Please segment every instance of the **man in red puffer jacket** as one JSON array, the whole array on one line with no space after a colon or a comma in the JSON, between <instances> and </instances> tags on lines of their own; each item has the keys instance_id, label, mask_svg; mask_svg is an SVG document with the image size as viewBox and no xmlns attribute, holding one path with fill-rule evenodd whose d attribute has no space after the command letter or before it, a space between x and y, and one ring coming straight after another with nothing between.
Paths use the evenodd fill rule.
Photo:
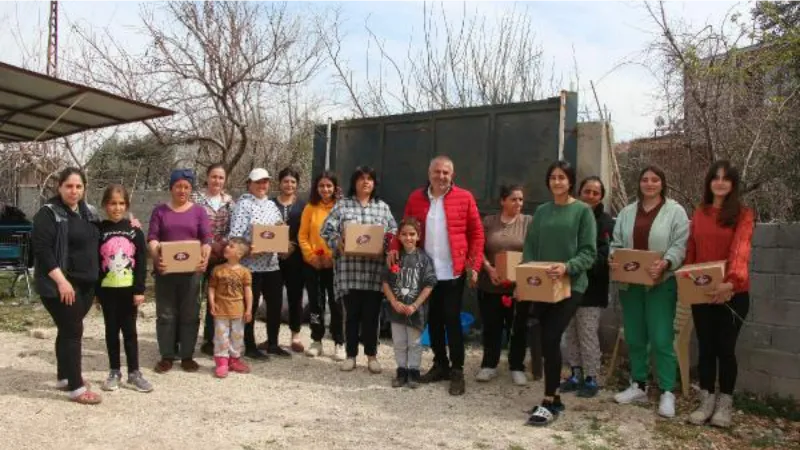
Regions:
<instances>
[{"instance_id":1,"label":"man in red puffer jacket","mask_svg":"<svg viewBox=\"0 0 800 450\"><path fill-rule=\"evenodd\" d=\"M420 244L433 261L438 281L429 299L429 333L434 356L434 366L419 380L426 384L450 379L449 394L462 395L465 391L463 368L465 351L460 318L464 283L468 276L471 284L476 283L483 262L484 234L482 222L472 193L453 185L454 167L452 160L445 156L438 156L431 161L429 168L429 186L411 192L404 211L404 217L412 217L418 220L422 226ZM390 266L395 263L400 245L395 237L391 245L388 260ZM448 361L447 346L450 352ZM447 338L445 345L445 329Z\"/></svg>"}]
</instances>

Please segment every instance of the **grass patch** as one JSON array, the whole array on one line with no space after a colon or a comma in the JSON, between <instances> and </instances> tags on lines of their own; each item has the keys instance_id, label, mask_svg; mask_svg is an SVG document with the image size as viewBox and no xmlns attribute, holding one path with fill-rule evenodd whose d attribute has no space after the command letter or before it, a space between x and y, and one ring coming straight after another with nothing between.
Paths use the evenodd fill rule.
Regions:
<instances>
[{"instance_id":1,"label":"grass patch","mask_svg":"<svg viewBox=\"0 0 800 450\"><path fill-rule=\"evenodd\" d=\"M509 444L508 450L525 450L525 448L517 444L511 444L510 446Z\"/></svg>"},{"instance_id":2,"label":"grass patch","mask_svg":"<svg viewBox=\"0 0 800 450\"><path fill-rule=\"evenodd\" d=\"M774 394L767 396L760 396L750 393L736 393L734 396L734 407L746 413L758 416L770 418L781 418L796 422L800 421L800 403L791 397L781 397Z\"/></svg>"},{"instance_id":3,"label":"grass patch","mask_svg":"<svg viewBox=\"0 0 800 450\"><path fill-rule=\"evenodd\" d=\"M54 326L51 317L38 300L30 304L21 304L16 306L0 303L0 331L11 332L26 332L32 328L50 327Z\"/></svg>"}]
</instances>

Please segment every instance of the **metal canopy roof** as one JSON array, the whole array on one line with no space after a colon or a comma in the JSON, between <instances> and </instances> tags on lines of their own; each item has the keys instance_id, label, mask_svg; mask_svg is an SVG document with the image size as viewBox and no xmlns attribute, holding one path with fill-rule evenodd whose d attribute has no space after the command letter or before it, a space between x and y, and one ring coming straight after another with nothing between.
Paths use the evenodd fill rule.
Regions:
<instances>
[{"instance_id":1,"label":"metal canopy roof","mask_svg":"<svg viewBox=\"0 0 800 450\"><path fill-rule=\"evenodd\" d=\"M107 92L38 73L0 62L0 143L39 141L44 141L88 130L130 123L175 114L170 110L127 99Z\"/></svg>"}]
</instances>

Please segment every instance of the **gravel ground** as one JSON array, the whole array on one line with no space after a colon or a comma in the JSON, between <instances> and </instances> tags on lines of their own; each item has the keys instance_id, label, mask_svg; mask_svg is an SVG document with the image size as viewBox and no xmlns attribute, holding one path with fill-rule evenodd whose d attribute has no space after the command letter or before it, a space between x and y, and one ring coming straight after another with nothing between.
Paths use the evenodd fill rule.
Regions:
<instances>
[{"instance_id":1,"label":"gravel ground","mask_svg":"<svg viewBox=\"0 0 800 450\"><path fill-rule=\"evenodd\" d=\"M45 332L45 340L18 333L0 333L0 437L0 448L19 449L192 448L197 449L242 448L246 449L291 448L352 449L390 448L451 449L654 448L652 430L656 420L652 409L614 406L607 391L591 401L564 396L568 411L547 429L524 427L525 410L540 400L543 387L540 381L521 388L512 385L503 362L498 379L481 385L472 380L480 362L480 350L470 349L466 357L467 393L461 397L448 396L445 383L424 386L416 390L390 388L394 365L390 341L383 341L378 353L385 373L371 376L366 370L363 356L355 373L342 373L328 356L313 359L300 355L253 364L251 375L232 374L224 381L212 377L212 359L199 355L200 373L188 374L178 369L164 375L153 374L152 368L158 357L152 304L146 304L139 322L140 355L144 374L155 386L154 393L144 394L126 389L103 394L103 404L92 407L70 403L64 394L55 390L54 328ZM83 353L84 377L98 389L108 370L101 316L94 311L86 320ZM422 367L428 368L433 354L426 350ZM281 342L288 343L289 331L282 326ZM256 327L262 341L265 337L263 323ZM332 341L325 340L325 351L332 351Z\"/></svg>"}]
</instances>

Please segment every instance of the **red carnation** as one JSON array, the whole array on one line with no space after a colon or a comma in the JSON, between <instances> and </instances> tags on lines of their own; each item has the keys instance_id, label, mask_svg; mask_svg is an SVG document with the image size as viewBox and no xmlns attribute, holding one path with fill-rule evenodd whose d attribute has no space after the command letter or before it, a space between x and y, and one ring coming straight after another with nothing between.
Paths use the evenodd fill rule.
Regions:
<instances>
[{"instance_id":1,"label":"red carnation","mask_svg":"<svg viewBox=\"0 0 800 450\"><path fill-rule=\"evenodd\" d=\"M501 298L502 305L507 308L510 308L512 305L512 297L507 295L503 295Z\"/></svg>"},{"instance_id":2,"label":"red carnation","mask_svg":"<svg viewBox=\"0 0 800 450\"><path fill-rule=\"evenodd\" d=\"M323 256L325 253L323 249L318 249L315 251L315 255L319 256Z\"/></svg>"},{"instance_id":3,"label":"red carnation","mask_svg":"<svg viewBox=\"0 0 800 450\"><path fill-rule=\"evenodd\" d=\"M391 266L390 271L395 274L399 273L400 272L400 268L399 265L395 264Z\"/></svg>"},{"instance_id":4,"label":"red carnation","mask_svg":"<svg viewBox=\"0 0 800 450\"><path fill-rule=\"evenodd\" d=\"M503 280L502 283L502 287L506 289L508 289L512 287L513 283L509 280Z\"/></svg>"}]
</instances>

